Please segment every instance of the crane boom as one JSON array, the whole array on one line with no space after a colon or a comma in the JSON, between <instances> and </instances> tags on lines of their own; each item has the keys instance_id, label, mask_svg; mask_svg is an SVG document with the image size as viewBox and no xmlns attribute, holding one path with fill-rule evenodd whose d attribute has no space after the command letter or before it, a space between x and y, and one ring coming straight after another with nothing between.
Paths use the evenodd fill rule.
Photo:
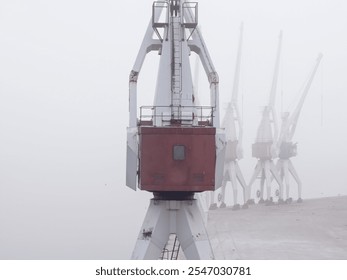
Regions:
<instances>
[{"instance_id":1,"label":"crane boom","mask_svg":"<svg viewBox=\"0 0 347 280\"><path fill-rule=\"evenodd\" d=\"M241 58L242 50L243 31L243 23L241 23L240 30L239 43L238 48L237 59L235 69L234 78L234 82L232 92L232 102L237 105L239 87L240 73Z\"/></svg>"},{"instance_id":2,"label":"crane boom","mask_svg":"<svg viewBox=\"0 0 347 280\"><path fill-rule=\"evenodd\" d=\"M316 61L312 71L311 72L303 90L303 92L299 101L295 109L291 115L290 116L288 112L286 116L284 116L281 132L280 137L280 138L277 144L278 144L279 148L281 146L282 142L288 142L292 141L296 128L299 117L303 107L304 102L306 98L312 83L318 68L321 60L323 56L320 52L316 59Z\"/></svg>"},{"instance_id":3,"label":"crane boom","mask_svg":"<svg viewBox=\"0 0 347 280\"><path fill-rule=\"evenodd\" d=\"M229 148L229 158L234 160L242 158L242 151L241 147L243 130L242 132L242 122L239 110L238 103L238 94L239 88L240 70L242 49L243 27L243 23L241 23L236 63L234 76L234 80L231 99L227 107L225 115L223 119L223 126L226 131L226 138L229 143L227 145L234 148Z\"/></svg>"},{"instance_id":4,"label":"crane boom","mask_svg":"<svg viewBox=\"0 0 347 280\"><path fill-rule=\"evenodd\" d=\"M278 46L276 61L273 79L271 91L270 95L269 108L271 112L272 116L273 125L274 131L273 139L274 145L275 147L279 132L278 131L278 122L277 115L275 107L276 94L279 71L280 58L281 54L282 42L282 38L283 34L281 30L280 32Z\"/></svg>"},{"instance_id":5,"label":"crane boom","mask_svg":"<svg viewBox=\"0 0 347 280\"><path fill-rule=\"evenodd\" d=\"M296 127L303 105L308 93L316 73L323 55L320 53L317 58L316 62L307 82L303 91L303 93L297 106L290 118L290 124L292 127L290 133L290 140L291 140L295 132Z\"/></svg>"},{"instance_id":6,"label":"crane boom","mask_svg":"<svg viewBox=\"0 0 347 280\"><path fill-rule=\"evenodd\" d=\"M274 147L278 138L278 125L277 116L275 108L275 103L279 70L280 59L282 42L282 30L279 36L279 40L277 50L275 65L271 88L268 105L264 109L264 110L261 122L258 128L257 134L256 143L262 143L266 142L272 144L270 145ZM257 152L253 155L258 158L258 156L254 155L259 153ZM274 149L271 148L273 151L274 154Z\"/></svg>"},{"instance_id":7,"label":"crane boom","mask_svg":"<svg viewBox=\"0 0 347 280\"><path fill-rule=\"evenodd\" d=\"M279 70L280 59L282 43L282 31L280 31L279 38L278 46L277 50L276 61L275 65L273 78L271 90L270 92L269 107L274 107L276 98L276 94L278 78Z\"/></svg>"}]
</instances>

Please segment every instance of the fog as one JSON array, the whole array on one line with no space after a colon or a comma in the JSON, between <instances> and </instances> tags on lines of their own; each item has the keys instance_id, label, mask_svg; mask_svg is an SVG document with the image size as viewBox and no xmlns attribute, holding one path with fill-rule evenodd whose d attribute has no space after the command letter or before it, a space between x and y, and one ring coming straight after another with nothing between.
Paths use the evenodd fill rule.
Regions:
<instances>
[{"instance_id":1,"label":"fog","mask_svg":"<svg viewBox=\"0 0 347 280\"><path fill-rule=\"evenodd\" d=\"M151 15L152 1L90 1L72 0L48 1L0 0L0 259L129 259L151 195L140 191L134 192L125 186L126 127L128 123L128 76L134 62ZM207 46L220 78L220 103L222 107L230 100L240 23L244 21L244 37L239 101L244 121L244 159L239 163L248 183L257 160L251 157L251 148L260 119L262 106L266 105L272 78L278 34L283 29L283 49L277 99L277 112L293 109L300 95L300 91L320 51L324 56L304 105L294 139L298 144L298 156L292 160L303 182L303 199L343 195L347 195L346 158L347 128L347 82L346 78L347 56L347 2L340 0L275 0L215 1L199 0L199 20ZM148 56L139 78L139 105L152 105L159 56L153 53ZM208 95L208 85L202 72L199 87L202 102ZM293 197L298 194L293 186Z\"/></svg>"}]
</instances>

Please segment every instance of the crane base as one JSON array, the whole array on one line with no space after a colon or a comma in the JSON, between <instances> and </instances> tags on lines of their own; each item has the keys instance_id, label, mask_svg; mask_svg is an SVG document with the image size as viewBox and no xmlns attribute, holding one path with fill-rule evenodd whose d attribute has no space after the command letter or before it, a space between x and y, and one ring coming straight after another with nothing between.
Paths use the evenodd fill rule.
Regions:
<instances>
[{"instance_id":1,"label":"crane base","mask_svg":"<svg viewBox=\"0 0 347 280\"><path fill-rule=\"evenodd\" d=\"M272 179L275 179L278 184L279 188L279 200L283 199L283 186L282 181L279 175L278 174L278 169L274 164L272 160L264 159L259 159L256 166L249 184L249 188L252 188L251 187L254 182L258 177L259 174L260 176L261 181L260 186L260 190L259 195L260 199L259 203L261 203L264 198L264 185L266 182L267 195L266 199L268 202L271 198L272 200L271 193L271 183ZM272 174L273 178L271 176Z\"/></svg>"},{"instance_id":2,"label":"crane base","mask_svg":"<svg viewBox=\"0 0 347 280\"><path fill-rule=\"evenodd\" d=\"M209 260L214 259L214 256L201 213L196 199L186 200L165 200L151 199L149 207L138 237L131 259L146 260L154 260L159 258L169 238L170 234L176 234L186 259L200 259Z\"/></svg>"}]
</instances>

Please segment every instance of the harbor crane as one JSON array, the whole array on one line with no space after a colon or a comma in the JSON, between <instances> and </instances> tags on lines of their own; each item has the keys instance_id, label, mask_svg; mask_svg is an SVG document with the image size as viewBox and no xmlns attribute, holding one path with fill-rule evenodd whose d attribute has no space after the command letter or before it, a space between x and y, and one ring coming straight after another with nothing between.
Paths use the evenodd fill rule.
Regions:
<instances>
[{"instance_id":1,"label":"harbor crane","mask_svg":"<svg viewBox=\"0 0 347 280\"><path fill-rule=\"evenodd\" d=\"M252 146L252 156L259 159L258 160L249 184L249 189L251 189L252 185L260 174L261 183L260 184L260 191L258 191L258 195L260 198L259 203L265 203L269 205L274 203L271 194L271 183L272 179L271 174L277 182L279 186L279 197L278 202L283 204L283 186L277 169L273 161L277 156L277 144L276 142L278 138L278 122L275 107L275 103L279 70L280 59L282 40L282 32L281 30L279 37L276 59L272 84L269 101L268 105L264 107L262 118L258 129L255 143ZM266 183L267 196L265 201L264 199L264 183Z\"/></svg>"},{"instance_id":2,"label":"harbor crane","mask_svg":"<svg viewBox=\"0 0 347 280\"><path fill-rule=\"evenodd\" d=\"M286 190L286 202L291 202L292 198L289 196L290 184L290 174L292 175L298 186L298 198L297 202L302 202L302 184L300 179L298 175L290 158L297 155L297 143L293 143L292 141L297 125L300 114L303 107L304 102L307 96L313 80L323 55L320 53L317 58L314 66L306 82L300 99L295 109L291 115L289 112L284 112L282 116L282 122L279 137L277 144L279 151L279 158L277 162L277 170L279 171L282 183L285 180Z\"/></svg>"},{"instance_id":3,"label":"harbor crane","mask_svg":"<svg viewBox=\"0 0 347 280\"><path fill-rule=\"evenodd\" d=\"M131 259L159 259L171 235L175 234L186 259L214 259L214 255L197 201L194 197L195 193L216 190L222 183L225 148L225 134L219 123L219 79L198 26L198 3L181 0L171 0L167 1L154 1L152 8L152 16L134 65L129 77L129 126L127 130L127 160L126 183L128 187L153 193L145 218L141 227ZM153 105L137 108L137 83L141 68L147 53L157 51L160 56L158 73ZM195 52L201 60L210 85L210 103L206 106L195 106L190 59L190 52Z\"/></svg>"},{"instance_id":4,"label":"harbor crane","mask_svg":"<svg viewBox=\"0 0 347 280\"><path fill-rule=\"evenodd\" d=\"M226 150L224 170L223 180L221 190L219 196L221 203L219 208L226 208L225 197L226 186L228 182L231 182L233 193L233 210L239 210L241 207L237 199L238 198L237 181L239 182L243 190L244 208L247 208L247 201L249 200L250 196L246 182L239 166L238 161L243 158L242 140L243 132L242 120L241 117L238 104L239 83L240 77L240 71L242 47L243 31L243 24L240 25L240 33L237 57L234 78L231 101L228 102L226 112L222 121L222 127L225 128L226 138L227 143ZM212 210L217 208L217 204L213 200L209 208Z\"/></svg>"}]
</instances>

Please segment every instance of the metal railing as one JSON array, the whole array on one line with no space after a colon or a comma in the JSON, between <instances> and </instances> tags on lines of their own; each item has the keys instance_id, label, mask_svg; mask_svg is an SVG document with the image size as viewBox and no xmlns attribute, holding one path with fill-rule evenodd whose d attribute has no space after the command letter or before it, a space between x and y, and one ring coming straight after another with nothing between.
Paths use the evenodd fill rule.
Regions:
<instances>
[{"instance_id":1,"label":"metal railing","mask_svg":"<svg viewBox=\"0 0 347 280\"><path fill-rule=\"evenodd\" d=\"M140 113L138 121L138 125L163 126L177 125L198 126L213 126L214 114L214 107L208 106L145 106L141 106L140 109ZM173 112L175 109L175 117Z\"/></svg>"},{"instance_id":2,"label":"metal railing","mask_svg":"<svg viewBox=\"0 0 347 280\"><path fill-rule=\"evenodd\" d=\"M198 2L184 2L182 5L182 25L187 28L191 28L194 29L197 27L198 23ZM188 12L189 17L185 16L187 15Z\"/></svg>"}]
</instances>

